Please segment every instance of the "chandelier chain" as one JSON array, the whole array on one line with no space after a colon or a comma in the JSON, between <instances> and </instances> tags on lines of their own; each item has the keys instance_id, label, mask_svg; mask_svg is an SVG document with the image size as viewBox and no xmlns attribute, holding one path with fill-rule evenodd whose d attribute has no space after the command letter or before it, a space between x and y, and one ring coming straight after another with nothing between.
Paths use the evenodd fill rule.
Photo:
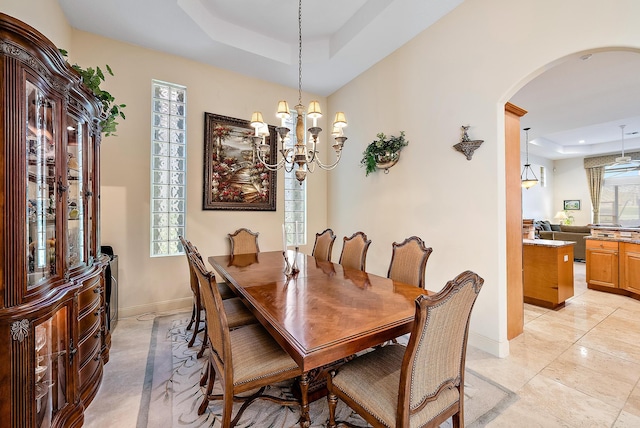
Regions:
<instances>
[{"instance_id":1,"label":"chandelier chain","mask_svg":"<svg viewBox=\"0 0 640 428\"><path fill-rule=\"evenodd\" d=\"M302 105L301 89L302 87L302 0L299 0L298 18L299 42L299 48L298 63L299 67L298 80L298 105Z\"/></svg>"},{"instance_id":2,"label":"chandelier chain","mask_svg":"<svg viewBox=\"0 0 640 428\"><path fill-rule=\"evenodd\" d=\"M524 128L526 137L525 143L526 155L526 164L529 164L528 145L529 143L528 140L528 132L530 128Z\"/></svg>"}]
</instances>

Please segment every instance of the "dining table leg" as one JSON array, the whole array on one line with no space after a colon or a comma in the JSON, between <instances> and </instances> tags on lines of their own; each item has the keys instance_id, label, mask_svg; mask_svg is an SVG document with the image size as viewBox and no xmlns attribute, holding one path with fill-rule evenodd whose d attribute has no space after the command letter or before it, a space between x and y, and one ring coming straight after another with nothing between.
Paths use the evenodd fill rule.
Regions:
<instances>
[{"instance_id":1,"label":"dining table leg","mask_svg":"<svg viewBox=\"0 0 640 428\"><path fill-rule=\"evenodd\" d=\"M301 407L301 411L300 424L301 428L309 428L310 426L309 403L308 398L309 378L307 372L303 372L300 378L299 385L300 383Z\"/></svg>"}]
</instances>

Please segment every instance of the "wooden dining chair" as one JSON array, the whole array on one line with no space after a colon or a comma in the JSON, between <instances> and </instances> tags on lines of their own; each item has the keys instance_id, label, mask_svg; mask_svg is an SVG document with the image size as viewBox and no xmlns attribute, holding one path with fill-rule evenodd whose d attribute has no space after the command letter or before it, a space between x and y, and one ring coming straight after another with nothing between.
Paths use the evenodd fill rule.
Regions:
<instances>
[{"instance_id":1,"label":"wooden dining chair","mask_svg":"<svg viewBox=\"0 0 640 428\"><path fill-rule=\"evenodd\" d=\"M194 258L194 263L201 285L204 303L207 313L207 330L209 337L209 350L206 364L207 384L203 400L198 409L199 416L205 412L211 400L223 400L223 405L221 426L231 428L236 425L245 409L256 399L265 399L287 406L300 406L300 401L284 399L264 394L266 386L301 376L302 371L295 361L290 357L261 325L256 324L230 330L227 315L216 287L214 274L206 271L203 264ZM231 421L233 401L245 401ZM220 395L212 395L215 380L217 379L223 391ZM258 389L258 391L246 397L238 397L237 394Z\"/></svg>"},{"instance_id":2,"label":"wooden dining chair","mask_svg":"<svg viewBox=\"0 0 640 428\"><path fill-rule=\"evenodd\" d=\"M387 277L395 281L401 282L417 286L421 288L425 288L425 277L426 265L429 257L433 251L431 247L426 247L422 239L416 236L412 236L400 243L394 242L392 245L392 256L388 272Z\"/></svg>"},{"instance_id":3,"label":"wooden dining chair","mask_svg":"<svg viewBox=\"0 0 640 428\"><path fill-rule=\"evenodd\" d=\"M441 291L433 296L421 295L416 300L415 319L407 346L397 345L384 346L357 357L342 366L328 377L329 428L336 427L335 413L338 397L374 427L437 427L451 417L454 427L464 427L464 375L470 315L484 280L471 271L465 271L447 283Z\"/></svg>"},{"instance_id":4,"label":"wooden dining chair","mask_svg":"<svg viewBox=\"0 0 640 428\"><path fill-rule=\"evenodd\" d=\"M192 317L186 328L188 331L194 324L193 334L188 344L189 347L193 346L198 333L204 330L203 340L200 351L198 353L198 359L203 353L207 343L206 322L201 330L199 326L202 320L201 315L204 308L201 296L201 285L192 261L195 257L204 267L204 262L196 247L192 245L190 241L180 237L186 252L189 265L191 287L194 298ZM235 294L226 283L215 283L217 290L223 300L223 305L227 312L231 328L258 322L253 315Z\"/></svg>"},{"instance_id":5,"label":"wooden dining chair","mask_svg":"<svg viewBox=\"0 0 640 428\"><path fill-rule=\"evenodd\" d=\"M343 238L343 246L339 261L339 263L344 267L364 271L366 266L366 257L369 246L371 242L363 232L360 231L353 234L352 236Z\"/></svg>"},{"instance_id":6,"label":"wooden dining chair","mask_svg":"<svg viewBox=\"0 0 640 428\"><path fill-rule=\"evenodd\" d=\"M179 238L184 249L186 258L189 266L190 282L190 286L193 298L192 311L191 318L185 330L190 330L195 323L195 327L193 333L188 345L190 347L194 345L197 334L204 329L200 329L201 317L203 308L200 295L199 282L189 258L189 254L195 254L201 261L202 258L196 247L188 240L181 235ZM223 299L227 299L237 297L230 287L225 283L218 283L216 284Z\"/></svg>"},{"instance_id":7,"label":"wooden dining chair","mask_svg":"<svg viewBox=\"0 0 640 428\"><path fill-rule=\"evenodd\" d=\"M312 252L312 256L317 259L322 260L331 261L332 252L332 248L336 237L331 229L327 227L322 233L316 233L316 237L314 245Z\"/></svg>"},{"instance_id":8,"label":"wooden dining chair","mask_svg":"<svg viewBox=\"0 0 640 428\"><path fill-rule=\"evenodd\" d=\"M253 232L246 228L241 228L232 233L228 234L231 244L231 255L242 254L257 253L259 252L258 239L259 232Z\"/></svg>"}]
</instances>

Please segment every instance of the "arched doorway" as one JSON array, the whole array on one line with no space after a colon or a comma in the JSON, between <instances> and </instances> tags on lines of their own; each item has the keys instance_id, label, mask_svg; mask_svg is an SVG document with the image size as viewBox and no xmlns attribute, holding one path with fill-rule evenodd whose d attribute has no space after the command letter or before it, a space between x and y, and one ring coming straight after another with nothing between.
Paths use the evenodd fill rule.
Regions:
<instances>
[{"instance_id":1,"label":"arched doorway","mask_svg":"<svg viewBox=\"0 0 640 428\"><path fill-rule=\"evenodd\" d=\"M518 128L531 127L539 132L533 136L555 134L559 138L566 138L565 134L577 135L579 130L588 126L595 140L584 144L577 141L571 144L557 144L549 139L545 140L538 146L530 146L530 151L544 158L544 150L556 150L558 156L552 159L553 164L559 159L581 157L606 153L613 153L619 150L619 130L615 122L634 120L640 88L637 77L640 67L640 50L615 47L578 52L559 59L532 73L520 83L519 87L508 99L515 105L523 109L522 122ZM520 151L521 142L516 132L509 138L509 118L505 117L505 162L507 178L507 318L508 339L515 337L522 331L523 313L520 289L521 283L516 283L522 267L522 247L513 243L521 239L522 206L521 197L522 192L516 182L523 163L512 151ZM525 191L525 196L535 195L545 203L545 209L526 213L524 217L540 219L540 215L552 220L554 213L562 209L559 204L565 199L572 199L564 192L566 185L557 192L547 190L543 197L538 189ZM591 217L589 198L583 188L583 210L580 214L580 224L589 224ZM599 134L601 126L608 126L614 134L609 141ZM546 92L551 92L553 99L546 103L538 102ZM624 73L615 73L619 67L625 67ZM629 64L622 64L625 59L631 59ZM625 148L630 143L626 139ZM586 189L586 182L581 184Z\"/></svg>"}]
</instances>

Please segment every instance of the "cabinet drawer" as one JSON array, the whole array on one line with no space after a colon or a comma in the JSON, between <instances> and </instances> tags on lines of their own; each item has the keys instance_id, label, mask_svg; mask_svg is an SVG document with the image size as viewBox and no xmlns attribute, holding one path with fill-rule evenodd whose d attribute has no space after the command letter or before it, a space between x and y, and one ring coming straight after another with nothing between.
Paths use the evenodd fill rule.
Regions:
<instances>
[{"instance_id":1,"label":"cabinet drawer","mask_svg":"<svg viewBox=\"0 0 640 428\"><path fill-rule=\"evenodd\" d=\"M87 382L91 380L96 372L100 368L101 362L100 348L98 348L95 353L91 355L83 366L81 366L79 373L79 380L81 387L85 386Z\"/></svg>"},{"instance_id":2,"label":"cabinet drawer","mask_svg":"<svg viewBox=\"0 0 640 428\"><path fill-rule=\"evenodd\" d=\"M99 278L96 278L91 285L90 285L78 294L78 309L80 313L88 307L96 303L101 297L101 290Z\"/></svg>"},{"instance_id":3,"label":"cabinet drawer","mask_svg":"<svg viewBox=\"0 0 640 428\"><path fill-rule=\"evenodd\" d=\"M85 338L80 340L80 343L78 347L78 357L80 365L83 365L89 357L95 355L100 350L101 340L101 334L100 330L99 325L96 325L96 328L88 334Z\"/></svg>"},{"instance_id":4,"label":"cabinet drawer","mask_svg":"<svg viewBox=\"0 0 640 428\"><path fill-rule=\"evenodd\" d=\"M101 315L103 308L96 305L91 311L81 316L78 321L78 334L80 338L84 337L88 334L85 332L91 331L99 325L101 320Z\"/></svg>"},{"instance_id":5,"label":"cabinet drawer","mask_svg":"<svg viewBox=\"0 0 640 428\"><path fill-rule=\"evenodd\" d=\"M613 251L618 250L618 242L616 241L594 240L587 240L586 243L586 248L589 249L598 249L615 250Z\"/></svg>"}]
</instances>

